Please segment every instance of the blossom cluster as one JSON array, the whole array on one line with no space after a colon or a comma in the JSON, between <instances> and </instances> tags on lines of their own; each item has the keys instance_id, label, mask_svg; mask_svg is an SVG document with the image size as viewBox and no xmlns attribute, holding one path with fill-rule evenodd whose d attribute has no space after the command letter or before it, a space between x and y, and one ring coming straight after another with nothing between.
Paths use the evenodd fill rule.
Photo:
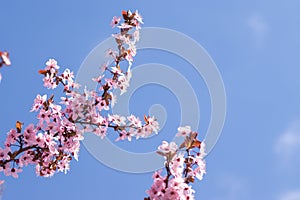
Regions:
<instances>
[{"instance_id":1,"label":"blossom cluster","mask_svg":"<svg viewBox=\"0 0 300 200\"><path fill-rule=\"evenodd\" d=\"M131 74L130 68L136 52L135 44L138 40L138 33L142 19L137 12L123 11L123 23L118 17L115 23L121 32L113 35L115 36L119 51L109 50L109 54L114 60L112 66L105 65L105 71L111 75L109 77L102 75L93 79L100 85L98 91L90 91L86 89L82 92L77 89L81 86L74 81L74 73L67 69L60 73L59 71L60 67L55 59L48 60L44 69L38 72L44 76L43 81L46 88L53 89L63 86L63 94L57 102L54 95L50 96L38 94L35 99L31 111L37 113L37 124L30 124L24 128L22 122L17 121L16 126L7 133L7 137L3 148L0 148L0 172L3 171L6 176L18 177L18 173L22 172L22 167L29 165L35 165L36 174L40 176L48 177L53 175L57 172L67 172L70 168L70 162L74 157L77 161L80 147L80 141L84 139L84 133L91 132L103 138L108 134L108 128L117 133L117 140L131 140L134 136L136 139L146 137L154 132L158 132L159 126L155 118L150 116L144 116L143 121L134 115L126 116L122 116L115 114L106 114L114 104L116 100L113 90L118 88L123 94L129 85ZM125 73L120 66L121 61L127 61L130 65Z\"/></svg>"},{"instance_id":2,"label":"blossom cluster","mask_svg":"<svg viewBox=\"0 0 300 200\"><path fill-rule=\"evenodd\" d=\"M60 73L60 67L55 59L50 59L46 62L46 66L38 72L43 76L43 85L49 89L63 88L63 95L59 97L52 95L37 95L30 111L36 113L37 122L26 126L20 121L16 122L15 127L8 132L3 148L0 147L0 171L7 176L18 177L24 166L34 165L37 176L49 177L58 172L66 172L70 170L70 163L73 159L78 160L80 145L80 141L84 139L85 133L94 133L102 139L110 133L110 129L117 134L115 141L145 138L154 133L158 133L159 127L158 123L154 117L144 115L143 120L133 115L125 116L108 113L117 101L114 90L120 90L121 95L126 92L130 84L132 63L136 52L136 44L139 40L139 32L143 23L142 17L137 11L133 12L129 11L122 11L122 17L113 17L111 24L112 28L117 28L118 32L111 35L115 38L117 49L109 49L106 54L114 60L112 64L106 63L102 65L101 75L92 79L100 86L95 90L91 91L84 88L74 81L74 73L67 69ZM150 189L145 192L149 195L145 200L193 200L195 192L190 184L197 179L201 180L206 172L205 155L205 144L197 139L197 133L192 131L189 126L179 127L176 136L184 138L184 142L179 146L173 142L169 143L164 140L158 148L157 153L165 158L165 174L160 170L155 172L153 176L153 183ZM8 52L0 52L0 67L11 65ZM0 180L0 199L4 181Z\"/></svg>"},{"instance_id":3,"label":"blossom cluster","mask_svg":"<svg viewBox=\"0 0 300 200\"><path fill-rule=\"evenodd\" d=\"M5 51L4 52L0 51L0 68L3 66L10 66L11 64L10 58L9 57L9 53ZM2 79L2 77L1 72L0 74L0 83Z\"/></svg>"},{"instance_id":4,"label":"blossom cluster","mask_svg":"<svg viewBox=\"0 0 300 200\"><path fill-rule=\"evenodd\" d=\"M142 18L137 10L133 13L129 10L127 11L122 11L122 14L124 21L122 22L120 17L113 17L111 24L112 28L116 27L120 29L120 32L112 35L114 37L117 44L118 50L108 49L107 54L113 58L115 62L115 66L109 71L114 75L112 82L112 87L118 87L121 91L121 95L126 92L128 87L131 76L131 67L133 59L136 54L136 44L139 40L139 30L141 29L140 25L143 24ZM127 60L129 64L126 74L120 68L120 61ZM106 70L107 69L105 64L104 66Z\"/></svg>"},{"instance_id":5,"label":"blossom cluster","mask_svg":"<svg viewBox=\"0 0 300 200\"><path fill-rule=\"evenodd\" d=\"M185 137L184 142L178 147L176 143L173 142L169 143L164 140L158 148L157 153L165 158L165 166L166 174L164 177L162 174L162 170L155 172L152 177L154 179L152 185L150 189L146 191L149 196L144 200L193 200L195 192L189 184L194 182L196 178L202 180L204 173L206 173L206 165L204 160L205 152L205 144L197 139L197 132L192 132L189 126L185 127L179 127L178 130L177 136L181 136Z\"/></svg>"}]
</instances>

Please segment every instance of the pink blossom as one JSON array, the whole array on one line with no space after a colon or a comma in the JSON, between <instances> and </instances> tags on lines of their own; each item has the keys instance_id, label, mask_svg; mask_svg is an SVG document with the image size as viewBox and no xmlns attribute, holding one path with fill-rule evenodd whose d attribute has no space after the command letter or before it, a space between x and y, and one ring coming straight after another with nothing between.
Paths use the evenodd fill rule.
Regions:
<instances>
[{"instance_id":1,"label":"pink blossom","mask_svg":"<svg viewBox=\"0 0 300 200\"><path fill-rule=\"evenodd\" d=\"M161 145L158 148L158 149L161 153L166 155L170 153L176 153L176 152L178 148L178 147L175 142L168 143L167 141L163 141Z\"/></svg>"},{"instance_id":2,"label":"pink blossom","mask_svg":"<svg viewBox=\"0 0 300 200\"><path fill-rule=\"evenodd\" d=\"M10 151L10 149L8 148L4 148L3 150L0 146L0 160L4 160L9 159L8 151L9 153ZM1 168L0 166L0 170L1 172Z\"/></svg>"},{"instance_id":3,"label":"pink blossom","mask_svg":"<svg viewBox=\"0 0 300 200\"><path fill-rule=\"evenodd\" d=\"M178 129L178 133L176 134L177 138L179 136L187 137L186 136L191 133L191 127L190 126L187 126L183 127L179 127Z\"/></svg>"},{"instance_id":4,"label":"pink blossom","mask_svg":"<svg viewBox=\"0 0 300 200\"><path fill-rule=\"evenodd\" d=\"M38 94L34 101L34 103L31 110L30 111L30 112L35 111L36 111L45 103L47 99L47 95L44 95L42 96Z\"/></svg>"},{"instance_id":5,"label":"pink blossom","mask_svg":"<svg viewBox=\"0 0 300 200\"><path fill-rule=\"evenodd\" d=\"M39 115L38 113L37 119L39 119L39 125L42 127L44 123L44 122L49 123L50 123L51 111L52 110L46 110L42 109L41 111L40 109Z\"/></svg>"},{"instance_id":6,"label":"pink blossom","mask_svg":"<svg viewBox=\"0 0 300 200\"><path fill-rule=\"evenodd\" d=\"M159 127L159 123L157 121L152 115L152 117L148 116L150 117L147 117L147 122L150 128L151 128L151 132L156 132L154 133L158 134Z\"/></svg>"},{"instance_id":7,"label":"pink blossom","mask_svg":"<svg viewBox=\"0 0 300 200\"><path fill-rule=\"evenodd\" d=\"M107 133L107 127L103 126L105 127L102 126L100 126L93 131L97 136L101 137L102 140L106 135Z\"/></svg>"},{"instance_id":8,"label":"pink blossom","mask_svg":"<svg viewBox=\"0 0 300 200\"><path fill-rule=\"evenodd\" d=\"M14 178L18 178L18 173L23 171L21 170L23 169L18 168L14 168L6 167L4 171L4 174L7 176L13 176Z\"/></svg>"},{"instance_id":9,"label":"pink blossom","mask_svg":"<svg viewBox=\"0 0 300 200\"><path fill-rule=\"evenodd\" d=\"M43 79L44 83L44 87L48 88L49 89L55 89L57 86L56 82L54 78L53 74L51 74L47 73Z\"/></svg>"},{"instance_id":10,"label":"pink blossom","mask_svg":"<svg viewBox=\"0 0 300 200\"><path fill-rule=\"evenodd\" d=\"M170 163L170 169L172 174L176 177L181 177L184 169L184 160L185 162L184 154L182 153L179 154L173 157L172 161Z\"/></svg>"},{"instance_id":11,"label":"pink blossom","mask_svg":"<svg viewBox=\"0 0 300 200\"><path fill-rule=\"evenodd\" d=\"M129 87L129 81L130 81L128 77L129 76L127 76L123 74L120 76L119 77L118 82L117 84L119 85L117 85L121 92L121 95L125 93L126 92L128 87Z\"/></svg>"},{"instance_id":12,"label":"pink blossom","mask_svg":"<svg viewBox=\"0 0 300 200\"><path fill-rule=\"evenodd\" d=\"M119 126L125 125L126 124L125 120L126 122L126 118L124 116L116 115L117 114L112 115L108 114L108 120L115 124Z\"/></svg>"},{"instance_id":13,"label":"pink blossom","mask_svg":"<svg viewBox=\"0 0 300 200\"><path fill-rule=\"evenodd\" d=\"M45 71L46 70L50 70L51 73L55 73L57 69L61 68L57 65L57 61L54 59L49 59L46 63Z\"/></svg>"},{"instance_id":14,"label":"pink blossom","mask_svg":"<svg viewBox=\"0 0 300 200\"><path fill-rule=\"evenodd\" d=\"M18 132L14 129L11 129L7 134L7 139L6 137L5 145L8 147L10 147L12 143L13 143L17 140L20 135L20 133L16 133Z\"/></svg>"},{"instance_id":15,"label":"pink blossom","mask_svg":"<svg viewBox=\"0 0 300 200\"><path fill-rule=\"evenodd\" d=\"M131 125L135 127L141 127L142 125L142 124L141 120L137 117L133 115L128 116L127 118L130 123L129 125Z\"/></svg>"},{"instance_id":16,"label":"pink blossom","mask_svg":"<svg viewBox=\"0 0 300 200\"><path fill-rule=\"evenodd\" d=\"M25 129L23 134L24 138L24 140L25 144L29 145L34 144L35 140L35 138L37 131L34 126L34 124L29 124Z\"/></svg>"},{"instance_id":17,"label":"pink blossom","mask_svg":"<svg viewBox=\"0 0 300 200\"><path fill-rule=\"evenodd\" d=\"M118 25L121 19L122 18L114 16L112 20L110 26L111 24L112 29L113 28Z\"/></svg>"}]
</instances>

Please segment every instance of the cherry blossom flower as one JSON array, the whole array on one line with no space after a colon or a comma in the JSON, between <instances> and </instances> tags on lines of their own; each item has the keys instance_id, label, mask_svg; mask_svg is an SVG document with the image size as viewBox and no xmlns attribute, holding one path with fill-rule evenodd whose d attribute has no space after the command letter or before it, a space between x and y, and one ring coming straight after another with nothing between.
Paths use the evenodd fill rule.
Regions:
<instances>
[{"instance_id":1,"label":"cherry blossom flower","mask_svg":"<svg viewBox=\"0 0 300 200\"><path fill-rule=\"evenodd\" d=\"M38 94L34 101L34 103L31 110L30 111L30 112L39 110L40 107L44 105L43 104L46 102L47 98L47 95L44 95L42 96Z\"/></svg>"},{"instance_id":2,"label":"cherry blossom flower","mask_svg":"<svg viewBox=\"0 0 300 200\"><path fill-rule=\"evenodd\" d=\"M0 160L4 160L9 159L8 151L9 152L10 152L10 148L6 148L2 149L0 146ZM0 167L0 172L1 170L1 165Z\"/></svg>"},{"instance_id":3,"label":"cherry blossom flower","mask_svg":"<svg viewBox=\"0 0 300 200\"><path fill-rule=\"evenodd\" d=\"M194 196L195 190L193 190L191 185L189 184L194 182L195 178L202 180L203 176L206 172L206 165L203 159L205 154L204 145L199 148L196 146L187 146L184 151L180 151L181 147L180 149L174 142L169 143L164 140L158 148L157 153L165 158L165 163L166 175L164 176L162 175L162 171L155 172L153 176L153 183L150 189L145 192L150 196L143 200L151 200L155 199L164 200L184 200L188 199L190 200L195 199ZM176 134L179 136L185 135L186 138L192 138L195 140L197 140L193 137L198 136L191 131L189 126L185 127L179 127L178 130L180 134Z\"/></svg>"},{"instance_id":4,"label":"cherry blossom flower","mask_svg":"<svg viewBox=\"0 0 300 200\"><path fill-rule=\"evenodd\" d=\"M176 152L178 148L175 142L168 143L167 141L163 141L162 143L163 144L159 146L158 149L161 154L166 155L170 153L172 153L170 154L176 153Z\"/></svg>"},{"instance_id":5,"label":"cherry blossom flower","mask_svg":"<svg viewBox=\"0 0 300 200\"><path fill-rule=\"evenodd\" d=\"M119 126L125 125L126 124L125 120L126 122L126 118L124 116L116 115L117 114L112 115L108 114L108 120L115 124Z\"/></svg>"},{"instance_id":6,"label":"cherry blossom flower","mask_svg":"<svg viewBox=\"0 0 300 200\"><path fill-rule=\"evenodd\" d=\"M112 28L118 28L120 33L112 34L118 46L117 50L111 49L106 52L113 59L113 63L106 62L101 69L103 74L92 80L99 84L99 89L95 91L90 91L85 88L81 91L76 90L81 86L74 81L74 73L67 68L60 74L60 67L55 59L48 59L44 68L38 72L43 75L44 86L49 89L55 89L61 87L64 95L58 98L61 100L58 104L54 95L50 96L37 94L30 112L35 111L38 122L30 124L23 128L23 123L18 121L15 128L11 129L7 134L3 149L0 147L0 171L7 176L18 177L24 166L35 165L35 171L38 176L50 177L59 172L67 173L70 169L71 160L78 160L80 148L80 141L83 140L86 132L91 132L103 139L108 135L108 129L112 129L117 135L116 141L145 138L154 133L158 133L159 125L155 117L145 116L143 120L133 115L125 116L107 113L116 104L116 97L113 92L114 88L120 90L122 94L126 92L130 84L132 63L137 52L136 43L139 39L139 30L143 20L137 10L133 14L130 10L122 12L123 22L120 17L113 17L111 24ZM176 143L163 141L159 147L157 153L165 158L165 174L161 169L153 174L153 183L150 189L145 192L149 195L145 200L193 200L195 192L190 184L194 182L195 178L201 180L206 172L205 154L205 144L197 139L197 132L192 132L190 126L178 127L177 136L185 137L185 141L178 147ZM10 60L7 52L0 52L1 65L11 65ZM3 183L0 179L0 196ZM112 77L107 77L108 73ZM125 61L126 65L121 62Z\"/></svg>"},{"instance_id":7,"label":"cherry blossom flower","mask_svg":"<svg viewBox=\"0 0 300 200\"><path fill-rule=\"evenodd\" d=\"M183 136L184 137L191 133L191 127L190 126L186 126L184 127L179 127L178 130L178 134L177 132L176 136Z\"/></svg>"},{"instance_id":8,"label":"cherry blossom flower","mask_svg":"<svg viewBox=\"0 0 300 200\"><path fill-rule=\"evenodd\" d=\"M118 25L121 19L122 18L114 16L112 20L110 25L113 27L111 28L113 28Z\"/></svg>"},{"instance_id":9,"label":"cherry blossom flower","mask_svg":"<svg viewBox=\"0 0 300 200\"><path fill-rule=\"evenodd\" d=\"M18 178L18 173L23 171L21 170L23 169L17 168L11 168L7 167L6 169L5 167L4 174L7 176L13 176L14 178Z\"/></svg>"},{"instance_id":10,"label":"cherry blossom flower","mask_svg":"<svg viewBox=\"0 0 300 200\"><path fill-rule=\"evenodd\" d=\"M131 125L135 127L142 127L142 123L140 119L137 117L133 115L128 116L127 118L130 123L129 125Z\"/></svg>"},{"instance_id":11,"label":"cherry blossom flower","mask_svg":"<svg viewBox=\"0 0 300 200\"><path fill-rule=\"evenodd\" d=\"M46 62L46 66L45 70L50 70L51 73L55 73L57 69L58 70L60 68L57 64L57 61L54 59L50 59Z\"/></svg>"}]
</instances>

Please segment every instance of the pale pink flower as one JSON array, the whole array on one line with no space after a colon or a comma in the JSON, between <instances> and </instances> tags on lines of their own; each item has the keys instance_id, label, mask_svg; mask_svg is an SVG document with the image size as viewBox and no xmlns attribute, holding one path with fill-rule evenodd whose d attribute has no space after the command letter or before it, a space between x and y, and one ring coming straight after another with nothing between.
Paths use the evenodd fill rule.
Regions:
<instances>
[{"instance_id":1,"label":"pale pink flower","mask_svg":"<svg viewBox=\"0 0 300 200\"><path fill-rule=\"evenodd\" d=\"M46 66L45 70L50 70L52 74L53 73L58 69L61 68L57 65L57 61L54 59L50 59L46 62Z\"/></svg>"},{"instance_id":2,"label":"pale pink flower","mask_svg":"<svg viewBox=\"0 0 300 200\"><path fill-rule=\"evenodd\" d=\"M48 88L49 89L55 89L57 86L56 81L54 79L54 75L52 74L47 73L43 79L44 83L44 87Z\"/></svg>"},{"instance_id":3,"label":"pale pink flower","mask_svg":"<svg viewBox=\"0 0 300 200\"><path fill-rule=\"evenodd\" d=\"M94 132L97 136L101 137L102 140L106 135L107 133L107 127L103 126L100 126L94 130Z\"/></svg>"},{"instance_id":4,"label":"pale pink flower","mask_svg":"<svg viewBox=\"0 0 300 200\"><path fill-rule=\"evenodd\" d=\"M178 130L178 134L177 132L176 136L180 136L185 137L189 134L191 133L191 127L190 126L187 126L183 127L179 127Z\"/></svg>"},{"instance_id":5,"label":"pale pink flower","mask_svg":"<svg viewBox=\"0 0 300 200\"><path fill-rule=\"evenodd\" d=\"M66 157L62 157L64 158L58 163L57 167L59 172L64 172L66 175L67 171L71 170L70 169L70 159L69 161L68 157L64 156Z\"/></svg>"},{"instance_id":6,"label":"pale pink flower","mask_svg":"<svg viewBox=\"0 0 300 200\"><path fill-rule=\"evenodd\" d=\"M136 28L137 30L141 29L140 23L141 24L143 24L142 18L140 14L139 14L137 10L134 14L134 18L133 18L132 22Z\"/></svg>"},{"instance_id":7,"label":"pale pink flower","mask_svg":"<svg viewBox=\"0 0 300 200\"><path fill-rule=\"evenodd\" d=\"M146 193L150 196L151 200L164 200L164 192L163 192L166 186L165 183L165 178L160 175L161 171L162 170L155 172L153 176L152 177L154 180L150 190L147 190Z\"/></svg>"},{"instance_id":8,"label":"pale pink flower","mask_svg":"<svg viewBox=\"0 0 300 200\"><path fill-rule=\"evenodd\" d=\"M167 154L171 153L173 154L174 152L175 154L178 149L178 147L176 143L174 142L168 143L167 141L163 141L161 145L158 148L158 150L162 153L166 155Z\"/></svg>"},{"instance_id":9,"label":"pale pink flower","mask_svg":"<svg viewBox=\"0 0 300 200\"><path fill-rule=\"evenodd\" d=\"M35 138L37 131L34 126L33 124L29 124L25 129L23 134L24 138L24 140L25 144L30 145L34 143L35 142Z\"/></svg>"},{"instance_id":10,"label":"pale pink flower","mask_svg":"<svg viewBox=\"0 0 300 200\"><path fill-rule=\"evenodd\" d=\"M23 169L17 168L12 168L8 167L4 170L4 174L7 176L13 176L14 178L18 178L18 173L23 171L21 170Z\"/></svg>"},{"instance_id":11,"label":"pale pink flower","mask_svg":"<svg viewBox=\"0 0 300 200\"><path fill-rule=\"evenodd\" d=\"M123 140L128 139L128 141L131 141L132 137L132 134L131 133L126 131L127 130L122 130L119 134L119 136L115 141Z\"/></svg>"},{"instance_id":12,"label":"pale pink flower","mask_svg":"<svg viewBox=\"0 0 300 200\"><path fill-rule=\"evenodd\" d=\"M7 134L7 139L6 137L5 145L8 147L10 147L11 144L15 143L15 142L20 135L20 133L16 133L18 132L14 129L11 129Z\"/></svg>"},{"instance_id":13,"label":"pale pink flower","mask_svg":"<svg viewBox=\"0 0 300 200\"><path fill-rule=\"evenodd\" d=\"M22 167L26 166L30 164L35 164L35 162L33 160L34 156L30 155L28 151L26 152L22 155L20 156L19 161L19 166Z\"/></svg>"},{"instance_id":14,"label":"pale pink flower","mask_svg":"<svg viewBox=\"0 0 300 200\"><path fill-rule=\"evenodd\" d=\"M130 125L134 126L135 127L141 127L142 125L141 120L137 117L133 115L128 116L127 118L130 123Z\"/></svg>"},{"instance_id":15,"label":"pale pink flower","mask_svg":"<svg viewBox=\"0 0 300 200\"><path fill-rule=\"evenodd\" d=\"M47 95L44 95L42 96L38 94L34 101L34 103L31 110L30 111L30 112L35 111L36 111L45 103L47 99Z\"/></svg>"},{"instance_id":16,"label":"pale pink flower","mask_svg":"<svg viewBox=\"0 0 300 200\"><path fill-rule=\"evenodd\" d=\"M118 25L121 19L122 18L114 16L112 20L110 26L111 24L112 29L113 28Z\"/></svg>"},{"instance_id":17,"label":"pale pink flower","mask_svg":"<svg viewBox=\"0 0 300 200\"><path fill-rule=\"evenodd\" d=\"M125 125L126 123L126 118L124 116L116 115L117 114L112 115L108 114L108 120L119 126Z\"/></svg>"},{"instance_id":18,"label":"pale pink flower","mask_svg":"<svg viewBox=\"0 0 300 200\"><path fill-rule=\"evenodd\" d=\"M50 110L46 110L42 109L41 111L40 109L39 115L38 113L37 119L39 119L39 125L42 126L44 122L49 123L50 123L51 112Z\"/></svg>"},{"instance_id":19,"label":"pale pink flower","mask_svg":"<svg viewBox=\"0 0 300 200\"><path fill-rule=\"evenodd\" d=\"M55 141L53 140L57 139L52 136L48 134L44 134L44 138L45 144L49 149L49 150L52 155L56 155L56 154L58 155L57 145Z\"/></svg>"},{"instance_id":20,"label":"pale pink flower","mask_svg":"<svg viewBox=\"0 0 300 200\"><path fill-rule=\"evenodd\" d=\"M194 170L193 171L193 175L200 180L204 179L203 178L203 176L206 172L205 163L203 160L203 164L198 167Z\"/></svg>"},{"instance_id":21,"label":"pale pink flower","mask_svg":"<svg viewBox=\"0 0 300 200\"><path fill-rule=\"evenodd\" d=\"M181 177L183 172L184 166L184 160L185 162L184 154L182 153L179 154L173 157L172 161L170 163L171 173L176 177Z\"/></svg>"},{"instance_id":22,"label":"pale pink flower","mask_svg":"<svg viewBox=\"0 0 300 200\"><path fill-rule=\"evenodd\" d=\"M152 115L152 117L148 116L150 117L147 117L147 121L150 128L151 128L151 132L156 132L154 133L158 134L159 127L159 123L157 121Z\"/></svg>"},{"instance_id":23,"label":"pale pink flower","mask_svg":"<svg viewBox=\"0 0 300 200\"><path fill-rule=\"evenodd\" d=\"M62 118L63 113L62 112L62 107L59 105L57 105L52 103L48 106L50 107L52 111L52 115L56 116L56 115L60 118Z\"/></svg>"},{"instance_id":24,"label":"pale pink flower","mask_svg":"<svg viewBox=\"0 0 300 200\"><path fill-rule=\"evenodd\" d=\"M127 76L123 74L120 76L119 75L118 81L118 85L117 85L121 92L120 96L121 95L124 94L127 90L127 89L129 86L129 80L130 82L129 76Z\"/></svg>"},{"instance_id":25,"label":"pale pink flower","mask_svg":"<svg viewBox=\"0 0 300 200\"><path fill-rule=\"evenodd\" d=\"M0 147L0 160L4 160L9 159L8 151L9 153L10 151L9 147L7 147L3 149ZM1 172L1 168L0 170Z\"/></svg>"},{"instance_id":26,"label":"pale pink flower","mask_svg":"<svg viewBox=\"0 0 300 200\"><path fill-rule=\"evenodd\" d=\"M112 34L112 35L116 40L117 44L122 45L124 43L125 44L129 44L131 42L129 37L125 35L119 34Z\"/></svg>"}]
</instances>

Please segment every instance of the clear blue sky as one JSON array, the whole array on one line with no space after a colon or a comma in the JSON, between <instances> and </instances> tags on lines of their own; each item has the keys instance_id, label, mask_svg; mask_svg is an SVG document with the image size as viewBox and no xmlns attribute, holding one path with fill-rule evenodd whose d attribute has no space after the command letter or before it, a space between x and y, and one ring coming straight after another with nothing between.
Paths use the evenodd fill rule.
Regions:
<instances>
[{"instance_id":1,"label":"clear blue sky","mask_svg":"<svg viewBox=\"0 0 300 200\"><path fill-rule=\"evenodd\" d=\"M76 72L87 55L97 44L108 37L113 32L108 24L114 15L119 15L122 9L138 9L144 17L145 26L153 26L169 28L182 32L194 39L206 49L216 63L223 78L227 94L227 116L225 126L219 142L207 158L207 174L202 182L193 185L197 192L196 199L215 200L266 200L300 200L300 158L300 105L300 64L299 60L300 44L300 16L299 12L300 2L295 0L283 1L212 1L142 1L61 1L55 0L47 2L29 0L17 2L5 1L1 2L1 17L0 50L6 50L11 53L12 67L0 69L3 77L0 87L1 98L0 111L0 140L2 145L7 131L14 126L16 119L27 123L34 122L34 114L28 112L37 93L52 93L42 87L41 77L36 72L44 66L45 61L52 57L57 59L61 67L69 67ZM27 199L71 199L75 200L88 199L143 199L145 191L152 184L151 174L127 174L110 169L99 162L82 146L79 161L72 162L70 171L67 175L59 174L51 178L36 177L33 167L27 167L17 180L0 174L0 178L6 181L4 200ZM139 152L154 150L160 140L171 140L171 136L178 126L178 104L172 95L160 88L156 88L159 95L154 95L149 88L147 101L144 95L148 88L144 87L133 98L131 108L139 115L147 111L151 103L165 103L170 119L160 135L150 140L119 145L132 151ZM150 52L142 52L136 58L136 63L160 62L176 67L184 62L177 61L162 53ZM209 120L209 104L207 92L201 90L198 95L203 94L200 106L202 114L199 132L203 136ZM182 71L191 81L191 85L195 84L193 71L186 69Z\"/></svg>"}]
</instances>

